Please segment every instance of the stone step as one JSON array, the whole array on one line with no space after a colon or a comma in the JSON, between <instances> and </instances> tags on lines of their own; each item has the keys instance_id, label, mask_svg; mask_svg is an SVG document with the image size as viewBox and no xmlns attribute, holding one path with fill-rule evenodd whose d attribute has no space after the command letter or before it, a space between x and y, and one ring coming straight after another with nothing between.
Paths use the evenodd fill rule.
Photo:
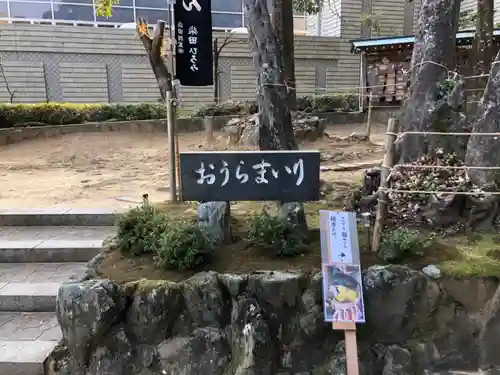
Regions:
<instances>
[{"instance_id":1,"label":"stone step","mask_svg":"<svg viewBox=\"0 0 500 375\"><path fill-rule=\"evenodd\" d=\"M34 341L0 341L0 374L5 375L45 375L44 362L56 346L57 345L57 341L45 341L38 340Z\"/></svg>"},{"instance_id":2,"label":"stone step","mask_svg":"<svg viewBox=\"0 0 500 375\"><path fill-rule=\"evenodd\" d=\"M83 277L87 268L86 263L4 263L0 265L0 311L29 312L55 312L56 297L59 287L63 282L74 279L79 279Z\"/></svg>"},{"instance_id":3,"label":"stone step","mask_svg":"<svg viewBox=\"0 0 500 375\"><path fill-rule=\"evenodd\" d=\"M113 226L124 211L123 209L81 208L46 208L42 209L26 209L20 210L16 209L0 210L0 226Z\"/></svg>"},{"instance_id":4,"label":"stone step","mask_svg":"<svg viewBox=\"0 0 500 375\"><path fill-rule=\"evenodd\" d=\"M103 241L108 237L115 233L115 228L102 226L92 227L73 227L58 226L54 227L0 227L0 263L47 262L87 262L97 255L102 248Z\"/></svg>"}]
</instances>

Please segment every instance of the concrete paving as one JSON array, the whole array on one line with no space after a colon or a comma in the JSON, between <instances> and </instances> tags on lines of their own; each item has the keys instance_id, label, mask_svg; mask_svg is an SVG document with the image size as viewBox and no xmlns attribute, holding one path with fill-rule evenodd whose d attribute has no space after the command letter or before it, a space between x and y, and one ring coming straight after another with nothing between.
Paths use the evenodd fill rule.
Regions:
<instances>
[{"instance_id":1,"label":"concrete paving","mask_svg":"<svg viewBox=\"0 0 500 375\"><path fill-rule=\"evenodd\" d=\"M55 306L57 293L60 285L65 281L79 279L85 274L86 263L6 263L0 264L0 311L31 312L55 312Z\"/></svg>"},{"instance_id":2,"label":"concrete paving","mask_svg":"<svg viewBox=\"0 0 500 375\"><path fill-rule=\"evenodd\" d=\"M0 375L44 375L44 362L61 338L61 332L55 315L56 297L61 283L74 279L80 279L85 273L88 261L101 251L104 240L115 233L114 223L121 212L116 210L68 209L51 209L13 210L0 210Z\"/></svg>"},{"instance_id":3,"label":"concrete paving","mask_svg":"<svg viewBox=\"0 0 500 375\"><path fill-rule=\"evenodd\" d=\"M70 225L79 226L113 226L116 221L125 210L121 209L83 208L75 208L71 209L65 208L44 208L42 209L14 209L0 210L0 226L66 226Z\"/></svg>"},{"instance_id":4,"label":"concrete paving","mask_svg":"<svg viewBox=\"0 0 500 375\"><path fill-rule=\"evenodd\" d=\"M116 231L113 227L100 226L96 227L80 227L76 226L70 227L61 226L57 227L35 227L0 227L0 262L6 263L37 262L86 262L92 259L101 250L103 241Z\"/></svg>"}]
</instances>

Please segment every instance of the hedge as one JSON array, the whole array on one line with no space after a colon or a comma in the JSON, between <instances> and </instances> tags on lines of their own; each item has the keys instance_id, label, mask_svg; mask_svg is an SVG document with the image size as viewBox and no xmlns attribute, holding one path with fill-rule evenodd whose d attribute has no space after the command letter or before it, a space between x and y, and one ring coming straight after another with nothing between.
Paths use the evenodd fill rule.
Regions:
<instances>
[{"instance_id":1,"label":"hedge","mask_svg":"<svg viewBox=\"0 0 500 375\"><path fill-rule=\"evenodd\" d=\"M357 95L347 94L336 94L332 95L301 96L297 98L297 109L302 112L311 113L342 112L353 112L358 110L359 103L359 99ZM255 101L239 101L237 102L230 101L219 104L210 104L203 106L194 112L191 117L222 116L252 114L258 112L258 107Z\"/></svg>"},{"instance_id":2,"label":"hedge","mask_svg":"<svg viewBox=\"0 0 500 375\"><path fill-rule=\"evenodd\" d=\"M32 126L76 124L90 122L140 120L161 119L166 117L166 109L164 104L158 103L128 104L83 104L61 103L41 103L39 104L0 104L0 128L7 128L21 126ZM298 110L309 113L332 112L341 111L348 112L357 111L358 99L356 95L347 95L340 94L336 95L302 96L297 98ZM226 102L218 105L212 104L204 106L192 113L191 117L222 116L252 114L258 112L258 107L255 101L245 102Z\"/></svg>"},{"instance_id":3,"label":"hedge","mask_svg":"<svg viewBox=\"0 0 500 375\"><path fill-rule=\"evenodd\" d=\"M138 120L159 119L166 117L166 110L163 104L93 104L50 103L43 103L41 104L15 104L17 105L3 104L0 105L0 128L5 128L30 125L30 126L57 125L75 124L89 122Z\"/></svg>"}]
</instances>

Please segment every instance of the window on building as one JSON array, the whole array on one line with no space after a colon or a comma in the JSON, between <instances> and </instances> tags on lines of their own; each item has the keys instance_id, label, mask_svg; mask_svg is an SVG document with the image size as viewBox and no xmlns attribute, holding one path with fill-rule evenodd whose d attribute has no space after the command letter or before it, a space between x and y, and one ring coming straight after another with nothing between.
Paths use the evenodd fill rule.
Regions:
<instances>
[{"instance_id":1,"label":"window on building","mask_svg":"<svg viewBox=\"0 0 500 375\"><path fill-rule=\"evenodd\" d=\"M165 0L135 0L135 6L138 8L156 8L163 9L167 7L167 1Z\"/></svg>"},{"instance_id":2,"label":"window on building","mask_svg":"<svg viewBox=\"0 0 500 375\"><path fill-rule=\"evenodd\" d=\"M11 17L21 18L36 19L52 19L51 3L18 2L10 2L10 7Z\"/></svg>"},{"instance_id":3,"label":"window on building","mask_svg":"<svg viewBox=\"0 0 500 375\"><path fill-rule=\"evenodd\" d=\"M242 1L240 0L212 0L212 5L211 3L212 11L218 12L216 11L229 12L242 12Z\"/></svg>"},{"instance_id":4,"label":"window on building","mask_svg":"<svg viewBox=\"0 0 500 375\"><path fill-rule=\"evenodd\" d=\"M233 28L242 27L243 23L242 14L238 14L220 13L212 12L212 26L215 28Z\"/></svg>"},{"instance_id":5,"label":"window on building","mask_svg":"<svg viewBox=\"0 0 500 375\"><path fill-rule=\"evenodd\" d=\"M162 10L142 9L136 8L136 18L144 18L147 20L148 24L156 24L158 20L162 20L166 22L168 22L169 15L168 14L168 10Z\"/></svg>"},{"instance_id":6,"label":"window on building","mask_svg":"<svg viewBox=\"0 0 500 375\"><path fill-rule=\"evenodd\" d=\"M89 5L74 4L62 3L54 3L54 18L60 20L81 21L94 22L94 11L93 6Z\"/></svg>"},{"instance_id":7,"label":"window on building","mask_svg":"<svg viewBox=\"0 0 500 375\"><path fill-rule=\"evenodd\" d=\"M8 18L8 7L6 2L0 2L0 17L3 18Z\"/></svg>"},{"instance_id":8,"label":"window on building","mask_svg":"<svg viewBox=\"0 0 500 375\"><path fill-rule=\"evenodd\" d=\"M134 23L134 13L133 8L125 8L117 6L113 6L112 11L112 16L108 17L96 16L96 20L99 22L125 23Z\"/></svg>"},{"instance_id":9,"label":"window on building","mask_svg":"<svg viewBox=\"0 0 500 375\"><path fill-rule=\"evenodd\" d=\"M67 3L82 4L93 5L93 1L91 0L55 0L52 2L56 3L60 3L62 4ZM54 6L54 9L56 9L56 6ZM50 2L50 1L51 0L47 1Z\"/></svg>"}]
</instances>

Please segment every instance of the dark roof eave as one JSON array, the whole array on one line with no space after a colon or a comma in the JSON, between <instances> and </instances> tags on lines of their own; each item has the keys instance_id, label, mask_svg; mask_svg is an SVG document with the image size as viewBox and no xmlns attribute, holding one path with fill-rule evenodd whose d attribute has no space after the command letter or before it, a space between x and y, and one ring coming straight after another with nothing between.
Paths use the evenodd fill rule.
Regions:
<instances>
[{"instance_id":1,"label":"dark roof eave","mask_svg":"<svg viewBox=\"0 0 500 375\"><path fill-rule=\"evenodd\" d=\"M411 35L409 36L404 36L380 38L368 39L355 39L350 41L351 45L351 53L359 53L366 50L371 49L375 52L385 49L389 47L392 49L403 49L408 48L414 43L415 37ZM474 37L474 31L464 30L457 33L456 41L458 45L463 45L470 44ZM494 32L494 37L500 37L500 29L496 29Z\"/></svg>"}]
</instances>

